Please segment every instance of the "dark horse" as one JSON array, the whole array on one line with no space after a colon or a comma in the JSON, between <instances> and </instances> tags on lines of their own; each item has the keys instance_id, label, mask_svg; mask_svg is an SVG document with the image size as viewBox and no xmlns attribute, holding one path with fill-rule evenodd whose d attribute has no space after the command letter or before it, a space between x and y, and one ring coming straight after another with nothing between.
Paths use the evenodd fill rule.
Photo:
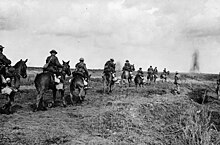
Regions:
<instances>
[{"instance_id":1,"label":"dark horse","mask_svg":"<svg viewBox=\"0 0 220 145\"><path fill-rule=\"evenodd\" d=\"M57 86L55 82L53 77L54 77L52 73L48 72L43 72L39 74L37 74L34 81L36 89L38 93L37 98L36 109L39 110L40 110L40 103L42 103L43 109L47 109L46 108L43 101L43 95L46 91L51 89L53 93L53 99L52 106L55 102L56 98L56 93L58 89L61 94L61 96L64 108L66 106L66 102L64 96L64 85L65 77L66 75L70 76L71 74L70 66L69 65L69 60L68 62L64 62L63 60L63 66L61 70L59 72L59 76L61 76L61 88L57 88Z\"/></svg>"},{"instance_id":2,"label":"dark horse","mask_svg":"<svg viewBox=\"0 0 220 145\"><path fill-rule=\"evenodd\" d=\"M20 85L20 81L21 77L23 78L27 78L27 67L26 62L29 60L27 59L23 61L21 58L21 60L17 62L14 66L8 67L8 68L5 75L6 78L11 78L9 79L13 80L13 84L11 84L15 89L19 89Z\"/></svg>"},{"instance_id":3,"label":"dark horse","mask_svg":"<svg viewBox=\"0 0 220 145\"><path fill-rule=\"evenodd\" d=\"M140 75L136 75L134 79L135 85L137 90L138 85L140 87L143 87L144 83L142 77Z\"/></svg>"},{"instance_id":4,"label":"dark horse","mask_svg":"<svg viewBox=\"0 0 220 145\"><path fill-rule=\"evenodd\" d=\"M6 71L6 74L4 74L2 75L6 78L14 79L14 83L13 87L16 89L18 89L20 86L20 77L25 78L27 77L27 64L26 66L27 58L24 62L22 59L19 61L13 66L7 69L11 71ZM2 89L3 87L2 92L5 92L7 99L8 97L8 102L2 107L1 111L2 111L7 114L10 114L11 112L11 108L12 104L14 101L15 92L14 89L11 88L11 81L10 84L4 84L2 79L1 77L0 86ZM5 71L3 71L4 73L5 73ZM4 69L6 69L5 67Z\"/></svg>"},{"instance_id":5,"label":"dark horse","mask_svg":"<svg viewBox=\"0 0 220 145\"><path fill-rule=\"evenodd\" d=\"M112 88L116 80L113 79L116 79L116 73L114 69L116 64L115 63L113 67L105 68L103 74L102 78L103 82L103 93L105 93L107 91L108 95L111 91L112 93ZM107 87L107 90L106 89Z\"/></svg>"},{"instance_id":6,"label":"dark horse","mask_svg":"<svg viewBox=\"0 0 220 145\"><path fill-rule=\"evenodd\" d=\"M73 77L70 82L70 97L72 105L73 103L73 97L76 97L76 103L82 103L82 100L83 102L86 95L86 91L84 81L85 77L83 73L79 72L73 72L72 75ZM89 75L88 78L85 79L88 79L91 77Z\"/></svg>"},{"instance_id":7,"label":"dark horse","mask_svg":"<svg viewBox=\"0 0 220 145\"><path fill-rule=\"evenodd\" d=\"M132 77L131 73L136 70L135 69L134 65L135 64L131 65L131 72L130 72L126 70L124 70L121 76L121 83L122 85L125 79L126 81L126 82L129 86L129 88L132 81Z\"/></svg>"},{"instance_id":8,"label":"dark horse","mask_svg":"<svg viewBox=\"0 0 220 145\"><path fill-rule=\"evenodd\" d=\"M112 86L113 86L115 81L113 80L114 78L115 73L114 73L111 71L105 71L103 77L102 75L103 83L103 93L107 92L109 94L111 91L112 93Z\"/></svg>"}]
</instances>

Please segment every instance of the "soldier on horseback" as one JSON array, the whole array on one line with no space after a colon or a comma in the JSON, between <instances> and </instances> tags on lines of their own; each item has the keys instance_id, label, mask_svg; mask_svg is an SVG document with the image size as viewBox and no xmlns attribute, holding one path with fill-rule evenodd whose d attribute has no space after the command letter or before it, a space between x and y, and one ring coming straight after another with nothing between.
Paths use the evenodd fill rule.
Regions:
<instances>
[{"instance_id":1,"label":"soldier on horseback","mask_svg":"<svg viewBox=\"0 0 220 145\"><path fill-rule=\"evenodd\" d=\"M179 89L180 81L180 74L177 72L176 71L174 78L175 90L174 88L175 92L176 93L180 94L180 87Z\"/></svg>"},{"instance_id":2,"label":"soldier on horseback","mask_svg":"<svg viewBox=\"0 0 220 145\"><path fill-rule=\"evenodd\" d=\"M160 78L166 82L167 80L168 74L169 76L169 71L165 70L167 69L165 67L162 73L161 72Z\"/></svg>"},{"instance_id":3,"label":"soldier on horseback","mask_svg":"<svg viewBox=\"0 0 220 145\"><path fill-rule=\"evenodd\" d=\"M8 110L11 111L11 107L12 103L14 100L15 91L11 88L10 87L10 86L7 81L6 76L7 71L6 71L9 66L11 65L11 61L3 54L3 48L4 48L1 44L0 47L0 74L1 78L0 78L1 80L0 85L1 83L0 87L1 91L2 94L6 94L9 98L8 104L7 102L3 107L4 110Z\"/></svg>"},{"instance_id":4,"label":"soldier on horseback","mask_svg":"<svg viewBox=\"0 0 220 145\"><path fill-rule=\"evenodd\" d=\"M132 70L131 69L131 65L129 61L130 60L126 60L125 64L124 65L122 70L124 71L128 71L131 72Z\"/></svg>"},{"instance_id":5,"label":"soldier on horseback","mask_svg":"<svg viewBox=\"0 0 220 145\"><path fill-rule=\"evenodd\" d=\"M103 74L110 73L108 72L112 73L113 81L116 81L116 79L117 81L115 68L116 64L114 63L114 59L111 58L111 59L106 62L104 66L104 70Z\"/></svg>"},{"instance_id":6,"label":"soldier on horseback","mask_svg":"<svg viewBox=\"0 0 220 145\"><path fill-rule=\"evenodd\" d=\"M117 72L115 70L115 66L114 59L111 59L107 61L104 66L104 73L107 71L109 71L113 73Z\"/></svg>"},{"instance_id":7,"label":"soldier on horseback","mask_svg":"<svg viewBox=\"0 0 220 145\"><path fill-rule=\"evenodd\" d=\"M151 65L148 69L147 73L148 73L147 79L150 80L148 79L152 79L150 78L154 75L153 74L154 71L152 66Z\"/></svg>"},{"instance_id":8,"label":"soldier on horseback","mask_svg":"<svg viewBox=\"0 0 220 145\"><path fill-rule=\"evenodd\" d=\"M11 65L11 61L3 54L3 48L4 48L1 44L0 46L0 72L1 78L3 83L6 83L6 77L5 79L6 75L6 67L7 67Z\"/></svg>"},{"instance_id":9,"label":"soldier on horseback","mask_svg":"<svg viewBox=\"0 0 220 145\"><path fill-rule=\"evenodd\" d=\"M47 57L46 62L46 63L43 69L45 70L43 71L47 71L53 74L54 74L54 81L57 83L61 82L60 81L58 74L59 72L59 68L62 68L62 66L59 61L56 55L57 54L56 50L51 50L50 53L51 55Z\"/></svg>"},{"instance_id":10,"label":"soldier on horseback","mask_svg":"<svg viewBox=\"0 0 220 145\"><path fill-rule=\"evenodd\" d=\"M75 65L75 70L76 68L75 72L81 73L84 79L84 83L85 87L86 88L88 84L89 74L88 70L85 63L84 62L84 58L80 58L78 63Z\"/></svg>"},{"instance_id":11,"label":"soldier on horseback","mask_svg":"<svg viewBox=\"0 0 220 145\"><path fill-rule=\"evenodd\" d=\"M142 70L142 68L139 68L138 72L137 70L137 75L139 75L143 80L144 74Z\"/></svg>"}]
</instances>

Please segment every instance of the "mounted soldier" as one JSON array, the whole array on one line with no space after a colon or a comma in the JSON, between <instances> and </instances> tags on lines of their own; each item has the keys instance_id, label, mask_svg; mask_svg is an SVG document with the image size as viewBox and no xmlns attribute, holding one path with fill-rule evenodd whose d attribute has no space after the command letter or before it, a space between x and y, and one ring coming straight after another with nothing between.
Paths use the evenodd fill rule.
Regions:
<instances>
[{"instance_id":1,"label":"mounted soldier","mask_svg":"<svg viewBox=\"0 0 220 145\"><path fill-rule=\"evenodd\" d=\"M111 59L107 61L104 66L104 73L108 71L112 72L113 73L117 72L115 70L115 66L114 59Z\"/></svg>"},{"instance_id":2,"label":"mounted soldier","mask_svg":"<svg viewBox=\"0 0 220 145\"><path fill-rule=\"evenodd\" d=\"M76 68L75 72L82 74L83 78L84 78L84 82L85 88L87 87L89 78L89 73L85 63L84 62L84 58L80 58L78 63L75 65L75 70Z\"/></svg>"},{"instance_id":3,"label":"mounted soldier","mask_svg":"<svg viewBox=\"0 0 220 145\"><path fill-rule=\"evenodd\" d=\"M165 70L167 69L165 67L164 69L161 75L160 74L160 79L164 80L166 83L167 79L168 74L169 76L169 71Z\"/></svg>"},{"instance_id":4,"label":"mounted soldier","mask_svg":"<svg viewBox=\"0 0 220 145\"><path fill-rule=\"evenodd\" d=\"M0 46L0 74L1 78L0 78L1 80L0 85L1 93L6 95L7 97L8 95L9 100L3 107L4 110L7 110L7 112L11 112L12 101L13 103L14 101L15 91L11 88L11 84L8 83L10 82L6 82L11 80L6 79L6 75L7 71L6 70L10 67L11 63L11 61L3 54L3 50L4 48L1 44Z\"/></svg>"},{"instance_id":5,"label":"mounted soldier","mask_svg":"<svg viewBox=\"0 0 220 145\"><path fill-rule=\"evenodd\" d=\"M138 72L137 70L137 75L139 75L143 80L144 74L142 70L142 68L139 68Z\"/></svg>"},{"instance_id":6,"label":"mounted soldier","mask_svg":"<svg viewBox=\"0 0 220 145\"><path fill-rule=\"evenodd\" d=\"M158 77L158 71L156 66L153 71L154 81L155 83L156 81L156 80Z\"/></svg>"},{"instance_id":7,"label":"mounted soldier","mask_svg":"<svg viewBox=\"0 0 220 145\"><path fill-rule=\"evenodd\" d=\"M4 48L1 44L0 47L0 72L1 78L3 83L6 83L6 77L5 79L6 75L6 71L7 67L9 67L11 65L11 61L3 54L3 48Z\"/></svg>"},{"instance_id":8,"label":"mounted soldier","mask_svg":"<svg viewBox=\"0 0 220 145\"><path fill-rule=\"evenodd\" d=\"M147 74L148 72L147 80L149 81L153 81L153 73L154 71L152 66L151 65L148 69Z\"/></svg>"},{"instance_id":9,"label":"mounted soldier","mask_svg":"<svg viewBox=\"0 0 220 145\"><path fill-rule=\"evenodd\" d=\"M57 83L61 82L60 81L60 77L58 76L59 70L60 69L63 67L60 63L57 56L56 57L57 51L55 50L51 50L50 53L51 55L47 57L46 62L46 63L43 68L44 71L47 71L53 74L54 74L54 81Z\"/></svg>"},{"instance_id":10,"label":"mounted soldier","mask_svg":"<svg viewBox=\"0 0 220 145\"><path fill-rule=\"evenodd\" d=\"M107 61L104 66L103 77L102 75L103 81L103 92L108 91L106 92L108 93L112 92L112 87L116 81L117 81L115 68L116 64L114 63L114 59L111 59ZM106 89L107 87L107 90Z\"/></svg>"},{"instance_id":11,"label":"mounted soldier","mask_svg":"<svg viewBox=\"0 0 220 145\"><path fill-rule=\"evenodd\" d=\"M126 60L125 64L124 65L122 71L123 69L123 73L125 71L132 72L131 68L131 64L130 64L129 60Z\"/></svg>"},{"instance_id":12,"label":"mounted soldier","mask_svg":"<svg viewBox=\"0 0 220 145\"><path fill-rule=\"evenodd\" d=\"M177 72L176 72L174 77L174 81L175 89L174 88L175 93L176 93L180 94L180 87L179 89L180 81L180 74Z\"/></svg>"}]
</instances>

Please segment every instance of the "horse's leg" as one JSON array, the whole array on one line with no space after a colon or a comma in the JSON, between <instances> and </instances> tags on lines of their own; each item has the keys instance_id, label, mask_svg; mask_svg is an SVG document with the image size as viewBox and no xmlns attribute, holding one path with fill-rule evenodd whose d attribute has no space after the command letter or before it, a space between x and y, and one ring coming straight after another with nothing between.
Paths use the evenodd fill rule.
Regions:
<instances>
[{"instance_id":1,"label":"horse's leg","mask_svg":"<svg viewBox=\"0 0 220 145\"><path fill-rule=\"evenodd\" d=\"M52 105L54 105L56 100L56 93L57 91L54 87L53 92L53 98Z\"/></svg>"},{"instance_id":2,"label":"horse's leg","mask_svg":"<svg viewBox=\"0 0 220 145\"><path fill-rule=\"evenodd\" d=\"M66 99L64 95L65 90L63 89L59 90L59 92L60 92L63 106L64 107L68 106L66 104L66 100L64 99Z\"/></svg>"},{"instance_id":3,"label":"horse's leg","mask_svg":"<svg viewBox=\"0 0 220 145\"><path fill-rule=\"evenodd\" d=\"M41 109L39 108L41 101L43 104L43 97L44 91L42 90L38 92L36 105L36 109L39 110Z\"/></svg>"},{"instance_id":4,"label":"horse's leg","mask_svg":"<svg viewBox=\"0 0 220 145\"><path fill-rule=\"evenodd\" d=\"M103 93L105 93L105 90L106 82L105 78L103 78Z\"/></svg>"},{"instance_id":5,"label":"horse's leg","mask_svg":"<svg viewBox=\"0 0 220 145\"><path fill-rule=\"evenodd\" d=\"M73 92L70 92L70 100L73 106Z\"/></svg>"},{"instance_id":6,"label":"horse's leg","mask_svg":"<svg viewBox=\"0 0 220 145\"><path fill-rule=\"evenodd\" d=\"M83 87L79 87L79 95L80 101L82 104L83 99L84 101L83 94L84 90Z\"/></svg>"}]
</instances>

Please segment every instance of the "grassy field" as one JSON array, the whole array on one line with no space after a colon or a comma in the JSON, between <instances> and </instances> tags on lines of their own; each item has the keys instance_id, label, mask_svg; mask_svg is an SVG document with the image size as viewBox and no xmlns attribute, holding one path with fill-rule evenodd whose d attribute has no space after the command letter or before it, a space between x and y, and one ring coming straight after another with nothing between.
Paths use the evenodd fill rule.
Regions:
<instances>
[{"instance_id":1,"label":"grassy field","mask_svg":"<svg viewBox=\"0 0 220 145\"><path fill-rule=\"evenodd\" d=\"M163 83L159 80L156 84L146 85L143 88L135 89L134 84L129 88L116 84L112 94L107 95L102 93L102 79L101 81L102 70L90 70L92 78L89 84L92 88L90 89L82 105L69 105L65 108L61 107L61 100L59 94L57 96L57 104L55 108L50 108L46 111L33 112L31 107L36 101L36 92L33 83L34 78L37 73L41 72L41 68L28 68L28 79L22 79L22 92L16 95L15 102L13 109L15 113L8 115L0 114L0 144L25 144L29 145L40 144L44 145L57 144L73 145L77 144L82 145L86 144L90 145L115 144L125 145L129 144L166 145L216 145L220 144L220 105L219 101L213 98L215 96L214 92L217 75L213 74L181 74L181 86L180 84L181 93L178 95L173 94L173 90L174 86L173 81L174 74L172 72L167 82ZM44 97L46 102L52 100L52 94L49 90ZM65 96L69 95L68 78L66 84L66 89ZM0 106L2 106L6 100L3 96L0 99ZM205 95L205 91L209 91L209 96ZM120 72L116 74L119 76Z\"/></svg>"}]
</instances>

